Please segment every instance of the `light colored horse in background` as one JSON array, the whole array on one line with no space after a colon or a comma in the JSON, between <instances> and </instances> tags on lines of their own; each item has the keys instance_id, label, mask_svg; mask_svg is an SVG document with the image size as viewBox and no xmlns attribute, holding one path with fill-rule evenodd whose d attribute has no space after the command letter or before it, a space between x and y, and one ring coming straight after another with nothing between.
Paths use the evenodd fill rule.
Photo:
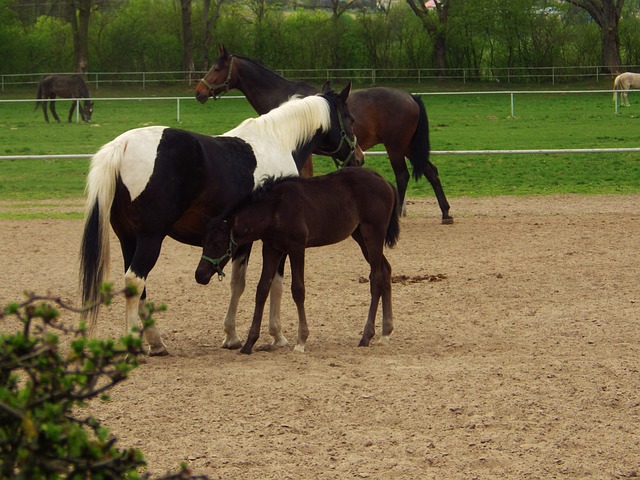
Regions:
<instances>
[{"instance_id":1,"label":"light colored horse in background","mask_svg":"<svg viewBox=\"0 0 640 480\"><path fill-rule=\"evenodd\" d=\"M613 90L613 100L615 103L618 90L620 90L621 96L621 104L624 106L630 106L627 96L627 91L631 89L631 88L640 89L640 74L636 73L629 72L625 72L617 76L614 81Z\"/></svg>"}]
</instances>

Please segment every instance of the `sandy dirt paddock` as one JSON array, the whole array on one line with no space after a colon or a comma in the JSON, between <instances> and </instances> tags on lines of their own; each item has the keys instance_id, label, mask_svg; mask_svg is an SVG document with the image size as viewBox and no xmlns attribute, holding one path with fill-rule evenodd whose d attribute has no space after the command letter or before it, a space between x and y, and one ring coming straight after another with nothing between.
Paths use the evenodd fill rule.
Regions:
<instances>
[{"instance_id":1,"label":"sandy dirt paddock","mask_svg":"<svg viewBox=\"0 0 640 480\"><path fill-rule=\"evenodd\" d=\"M142 448L153 475L176 469L181 461L210 478L282 479L334 479L357 478L404 479L637 478L640 474L640 196L553 196L451 200L454 225L440 226L435 198L413 200L403 221L400 243L386 254L394 270L393 298L396 330L389 345L357 348L369 302L368 267L354 241L307 251L307 311L311 333L305 355L287 349L244 356L222 348L222 322L229 295L229 278L206 287L195 284L194 272L201 251L168 239L149 281L150 299L170 306L156 318L172 356L150 359L112 392L110 403L93 402L89 409L115 433L121 446ZM58 295L77 304L77 260L82 224L79 220L0 220L0 303L21 299L23 288ZM254 290L260 267L259 250L255 250L239 316L239 332L246 334L252 312ZM100 313L99 335L116 337L123 331L124 305L120 299ZM297 326L294 305L288 293L283 301L283 327L293 345ZM26 207L10 203L0 204L4 211L82 209L81 205L50 203ZM112 268L117 285L122 284L120 251L114 236ZM265 320L260 343L268 341Z\"/></svg>"}]
</instances>

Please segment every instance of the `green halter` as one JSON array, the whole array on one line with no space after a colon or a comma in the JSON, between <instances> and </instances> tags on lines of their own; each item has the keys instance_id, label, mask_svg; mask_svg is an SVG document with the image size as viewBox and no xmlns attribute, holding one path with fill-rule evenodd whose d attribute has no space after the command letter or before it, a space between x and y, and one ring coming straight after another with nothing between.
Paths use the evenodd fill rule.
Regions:
<instances>
[{"instance_id":1,"label":"green halter","mask_svg":"<svg viewBox=\"0 0 640 480\"><path fill-rule=\"evenodd\" d=\"M220 281L225 277L225 275L220 265L223 261L232 256L232 252L233 246L237 245L233 238L233 234L231 231L230 238L230 242L227 250L224 255L218 258L212 258L202 254L202 259L212 263Z\"/></svg>"}]
</instances>

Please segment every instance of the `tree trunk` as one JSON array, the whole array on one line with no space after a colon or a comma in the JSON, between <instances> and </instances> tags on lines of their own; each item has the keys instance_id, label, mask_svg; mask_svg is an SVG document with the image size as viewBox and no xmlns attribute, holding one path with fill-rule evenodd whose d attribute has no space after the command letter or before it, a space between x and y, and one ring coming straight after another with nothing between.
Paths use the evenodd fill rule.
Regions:
<instances>
[{"instance_id":1,"label":"tree trunk","mask_svg":"<svg viewBox=\"0 0 640 480\"><path fill-rule=\"evenodd\" d=\"M88 51L89 23L91 12L92 0L69 0L68 6L69 10L69 20L71 25L72 31L74 49L75 65L75 71L82 74L86 74L88 70Z\"/></svg>"},{"instance_id":2,"label":"tree trunk","mask_svg":"<svg viewBox=\"0 0 640 480\"><path fill-rule=\"evenodd\" d=\"M190 80L191 76L191 73L195 71L193 52L193 39L191 15L192 11L192 0L180 0L182 19L182 30L183 36L182 40L183 48L183 70L186 80Z\"/></svg>"},{"instance_id":3,"label":"tree trunk","mask_svg":"<svg viewBox=\"0 0 640 480\"><path fill-rule=\"evenodd\" d=\"M601 41L602 45L601 58L602 65L606 66L612 74L617 74L621 72L620 42L618 32L619 14L616 14L616 9L612 0L607 1L603 0L606 5L604 7L603 24L601 28ZM621 5L624 2L620 1Z\"/></svg>"},{"instance_id":4,"label":"tree trunk","mask_svg":"<svg viewBox=\"0 0 640 480\"><path fill-rule=\"evenodd\" d=\"M420 20L424 29L434 43L434 63L436 67L438 76L444 76L446 73L446 50L447 24L449 8L449 0L435 0L435 11L430 11L426 6L426 2L419 0L406 0L413 11Z\"/></svg>"},{"instance_id":5,"label":"tree trunk","mask_svg":"<svg viewBox=\"0 0 640 480\"><path fill-rule=\"evenodd\" d=\"M220 9L225 0L215 0L213 4L213 11L211 7L212 0L204 0L202 21L203 29L203 41L200 47L200 57L201 69L205 71L210 68L210 61L209 54L213 40L217 22L220 16Z\"/></svg>"},{"instance_id":6,"label":"tree trunk","mask_svg":"<svg viewBox=\"0 0 640 480\"><path fill-rule=\"evenodd\" d=\"M621 69L620 42L618 34L618 27L622 8L625 0L565 0L566 2L583 9L589 13L601 30L601 63L613 74L619 73Z\"/></svg>"}]
</instances>

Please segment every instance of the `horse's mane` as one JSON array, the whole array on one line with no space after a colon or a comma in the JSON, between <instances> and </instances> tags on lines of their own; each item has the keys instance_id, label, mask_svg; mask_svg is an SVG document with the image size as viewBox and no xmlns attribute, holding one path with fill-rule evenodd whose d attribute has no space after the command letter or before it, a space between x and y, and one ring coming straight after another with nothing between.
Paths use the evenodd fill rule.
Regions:
<instances>
[{"instance_id":1,"label":"horse's mane","mask_svg":"<svg viewBox=\"0 0 640 480\"><path fill-rule=\"evenodd\" d=\"M274 189L278 185L301 177L288 175L286 176L268 176L261 185L258 186L252 193L250 199L250 203L255 203L263 200L266 195Z\"/></svg>"},{"instance_id":2,"label":"horse's mane","mask_svg":"<svg viewBox=\"0 0 640 480\"><path fill-rule=\"evenodd\" d=\"M233 129L225 133L225 135L242 137L250 132L252 136L256 135L260 138L267 138L273 141L278 141L283 145L290 145L301 146L313 136L319 127L324 133L329 130L331 123L329 102L319 94L301 98L296 96L271 111L256 118L249 118Z\"/></svg>"},{"instance_id":3,"label":"horse's mane","mask_svg":"<svg viewBox=\"0 0 640 480\"><path fill-rule=\"evenodd\" d=\"M267 70L271 74L287 82L292 83L292 82L279 74L264 62L259 59L254 59L247 57L235 54L231 55L237 58L251 63L261 68Z\"/></svg>"},{"instance_id":4,"label":"horse's mane","mask_svg":"<svg viewBox=\"0 0 640 480\"><path fill-rule=\"evenodd\" d=\"M251 194L247 195L239 202L228 209L222 214L214 218L212 222L230 221L237 213L237 212L248 205L262 201L265 197L270 192L278 185L300 177L287 175L288 176L268 176Z\"/></svg>"}]
</instances>

